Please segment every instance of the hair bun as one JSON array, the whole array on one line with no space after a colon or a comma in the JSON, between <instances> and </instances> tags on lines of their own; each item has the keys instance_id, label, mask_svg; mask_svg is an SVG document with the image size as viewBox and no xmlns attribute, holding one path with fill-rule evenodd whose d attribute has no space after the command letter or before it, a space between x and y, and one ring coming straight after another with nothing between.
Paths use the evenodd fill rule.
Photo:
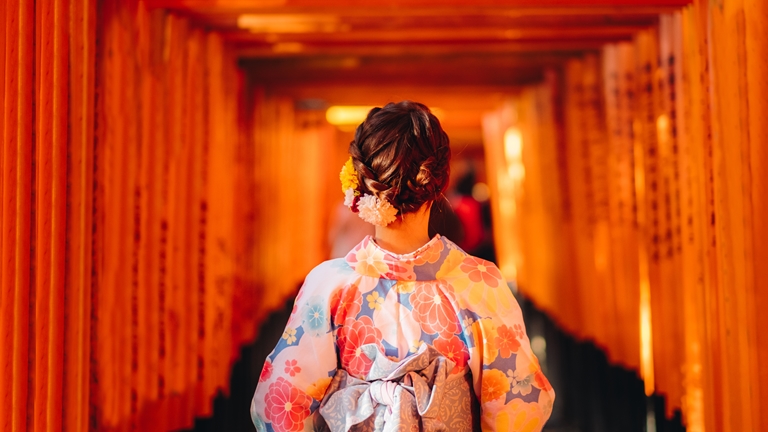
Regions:
<instances>
[{"instance_id":1,"label":"hair bun","mask_svg":"<svg viewBox=\"0 0 768 432\"><path fill-rule=\"evenodd\" d=\"M415 179L415 183L422 186L426 186L432 181L433 177L432 172L435 167L436 161L435 157L429 157L420 165L419 171Z\"/></svg>"},{"instance_id":2,"label":"hair bun","mask_svg":"<svg viewBox=\"0 0 768 432\"><path fill-rule=\"evenodd\" d=\"M408 101L397 103L391 103L382 108L375 108L370 111L366 119L356 130L354 140L350 143L349 152L359 178L360 190L363 194L368 193L388 201L403 214L411 213L419 209L423 204L436 200L448 185L450 150L448 137L442 128L438 120L424 104Z\"/></svg>"}]
</instances>

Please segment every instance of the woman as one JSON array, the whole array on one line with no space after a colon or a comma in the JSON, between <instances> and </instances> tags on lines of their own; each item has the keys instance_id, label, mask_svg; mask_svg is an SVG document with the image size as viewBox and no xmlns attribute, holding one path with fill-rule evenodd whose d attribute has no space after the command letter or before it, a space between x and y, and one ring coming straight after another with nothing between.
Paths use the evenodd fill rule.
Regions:
<instances>
[{"instance_id":1,"label":"woman","mask_svg":"<svg viewBox=\"0 0 768 432\"><path fill-rule=\"evenodd\" d=\"M373 109L357 130L349 149L351 157L340 173L346 205L364 220L375 225L375 236L367 237L342 259L327 261L311 271L297 297L293 311L281 340L266 360L250 409L257 431L291 431L314 430L349 431L441 430L452 431L541 430L551 411L554 393L530 348L519 307L495 264L470 256L440 234L429 239L428 226L431 204L441 196L447 185L450 155L449 140L436 117L422 104L406 101Z\"/></svg>"}]
</instances>

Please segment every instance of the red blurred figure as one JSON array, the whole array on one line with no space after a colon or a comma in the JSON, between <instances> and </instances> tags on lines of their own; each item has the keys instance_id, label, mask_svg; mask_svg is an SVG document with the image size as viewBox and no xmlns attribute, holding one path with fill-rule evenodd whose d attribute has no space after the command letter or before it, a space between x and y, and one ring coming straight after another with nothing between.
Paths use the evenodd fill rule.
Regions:
<instances>
[{"instance_id":1,"label":"red blurred figure","mask_svg":"<svg viewBox=\"0 0 768 432\"><path fill-rule=\"evenodd\" d=\"M457 243L461 248L471 254L475 251L482 245L485 235L482 217L482 206L472 195L472 190L475 183L475 176L474 171L470 168L458 181L455 188L455 192L449 199L452 207L461 224L463 233L463 238Z\"/></svg>"}]
</instances>

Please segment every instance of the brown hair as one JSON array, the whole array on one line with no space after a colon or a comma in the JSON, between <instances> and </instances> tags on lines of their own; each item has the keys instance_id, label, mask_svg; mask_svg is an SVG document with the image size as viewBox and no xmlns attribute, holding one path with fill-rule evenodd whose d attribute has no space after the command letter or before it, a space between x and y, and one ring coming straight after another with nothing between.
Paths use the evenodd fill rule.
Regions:
<instances>
[{"instance_id":1,"label":"brown hair","mask_svg":"<svg viewBox=\"0 0 768 432\"><path fill-rule=\"evenodd\" d=\"M370 111L366 119L356 130L354 140L350 143L349 151L359 178L361 192L375 195L390 202L402 215L416 211L425 203L435 201L444 191L447 186L449 175L449 163L451 155L448 136L441 127L440 122L424 104L410 101L403 101L398 103L390 103L382 108L375 108Z\"/></svg>"}]
</instances>

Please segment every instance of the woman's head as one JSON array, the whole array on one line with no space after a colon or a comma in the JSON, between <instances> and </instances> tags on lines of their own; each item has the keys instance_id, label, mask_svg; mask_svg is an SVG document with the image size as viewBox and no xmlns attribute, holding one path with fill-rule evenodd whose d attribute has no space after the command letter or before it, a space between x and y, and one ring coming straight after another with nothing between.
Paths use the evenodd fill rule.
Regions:
<instances>
[{"instance_id":1,"label":"woman's head","mask_svg":"<svg viewBox=\"0 0 768 432\"><path fill-rule=\"evenodd\" d=\"M375 108L370 111L366 119L356 130L354 140L350 143L349 152L358 175L361 192L374 195L381 199L385 199L402 214L414 212L426 203L432 202L440 196L447 186L449 175L450 150L448 137L441 127L440 122L425 105L415 102L404 101L397 103L390 103L382 108Z\"/></svg>"}]
</instances>

